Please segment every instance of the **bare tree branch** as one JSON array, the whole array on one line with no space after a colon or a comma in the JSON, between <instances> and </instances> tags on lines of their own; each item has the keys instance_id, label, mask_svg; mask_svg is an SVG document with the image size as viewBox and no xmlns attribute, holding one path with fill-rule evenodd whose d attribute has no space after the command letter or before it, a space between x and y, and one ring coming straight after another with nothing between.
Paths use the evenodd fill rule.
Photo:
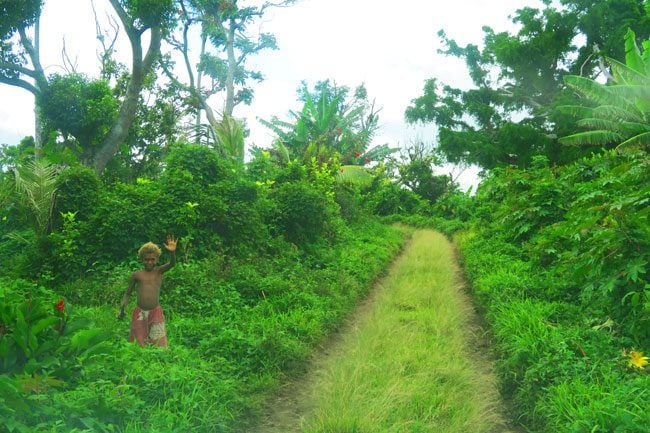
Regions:
<instances>
[{"instance_id":1,"label":"bare tree branch","mask_svg":"<svg viewBox=\"0 0 650 433\"><path fill-rule=\"evenodd\" d=\"M64 71L65 69L67 73L76 73L77 64L77 60L75 57L75 60L74 65L70 58L67 52L65 37L63 38L62 39L62 53L61 53Z\"/></svg>"}]
</instances>

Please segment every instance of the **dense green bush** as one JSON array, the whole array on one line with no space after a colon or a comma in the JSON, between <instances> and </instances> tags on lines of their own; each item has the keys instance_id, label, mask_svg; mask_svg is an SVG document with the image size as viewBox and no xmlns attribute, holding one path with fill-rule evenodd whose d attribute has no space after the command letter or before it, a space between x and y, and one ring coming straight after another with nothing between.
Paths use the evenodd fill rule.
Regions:
<instances>
[{"instance_id":1,"label":"dense green bush","mask_svg":"<svg viewBox=\"0 0 650 433\"><path fill-rule=\"evenodd\" d=\"M55 219L54 227L60 227L62 223L61 213L75 213L77 221L87 221L94 213L100 197L101 183L96 173L90 168L80 165L76 165L62 171L57 175L56 182L57 190L53 215Z\"/></svg>"},{"instance_id":2,"label":"dense green bush","mask_svg":"<svg viewBox=\"0 0 650 433\"><path fill-rule=\"evenodd\" d=\"M196 184L203 186L215 183L233 177L233 172L234 168L228 160L220 157L214 150L208 147L200 145L188 144L179 143L172 147L166 159L166 173L173 174L177 171L183 171L189 174L191 181L188 185L184 183L176 184L168 183L166 187L170 188Z\"/></svg>"},{"instance_id":3,"label":"dense green bush","mask_svg":"<svg viewBox=\"0 0 650 433\"><path fill-rule=\"evenodd\" d=\"M335 220L338 214L338 208L332 196L321 190L315 188L309 183L304 181L288 182L279 185L270 192L270 197L276 202L275 213L273 217L273 224L277 229L288 241L298 245L303 245L314 242L320 238L327 238L335 234Z\"/></svg>"},{"instance_id":4,"label":"dense green bush","mask_svg":"<svg viewBox=\"0 0 650 433\"><path fill-rule=\"evenodd\" d=\"M397 183L389 181L385 179L379 179L368 199L368 205L374 214L381 216L385 216L395 214L406 215L416 213L418 209L424 207L424 200L415 193L398 185Z\"/></svg>"}]
</instances>

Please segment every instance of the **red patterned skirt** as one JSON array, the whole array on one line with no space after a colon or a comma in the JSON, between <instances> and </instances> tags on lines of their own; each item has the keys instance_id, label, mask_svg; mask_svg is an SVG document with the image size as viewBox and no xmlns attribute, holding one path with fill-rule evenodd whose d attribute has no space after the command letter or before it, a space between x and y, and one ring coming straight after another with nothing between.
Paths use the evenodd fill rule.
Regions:
<instances>
[{"instance_id":1,"label":"red patterned skirt","mask_svg":"<svg viewBox=\"0 0 650 433\"><path fill-rule=\"evenodd\" d=\"M151 310L144 310L137 307L133 311L131 323L131 329L129 341L136 341L141 346L148 344L157 345L161 347L167 347L167 338L163 311L161 305Z\"/></svg>"}]
</instances>

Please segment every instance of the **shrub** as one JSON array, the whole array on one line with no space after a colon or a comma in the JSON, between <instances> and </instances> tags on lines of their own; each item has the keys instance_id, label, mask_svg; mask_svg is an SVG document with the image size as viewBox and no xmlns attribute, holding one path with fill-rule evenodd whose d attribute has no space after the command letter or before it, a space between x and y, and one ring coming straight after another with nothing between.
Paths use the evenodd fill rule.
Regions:
<instances>
[{"instance_id":1,"label":"shrub","mask_svg":"<svg viewBox=\"0 0 650 433\"><path fill-rule=\"evenodd\" d=\"M93 170L85 166L79 165L75 165L60 172L56 179L57 191L54 209L53 211L55 222L54 227L60 228L63 223L61 216L62 213L76 213L76 221L87 221L95 213L97 205L99 201L101 186L100 180Z\"/></svg>"},{"instance_id":2,"label":"shrub","mask_svg":"<svg viewBox=\"0 0 650 433\"><path fill-rule=\"evenodd\" d=\"M320 238L326 238L333 234L334 222L337 212L337 207L332 198L305 181L282 183L270 192L270 196L276 203L275 213L272 218L275 227L288 241L301 246L314 242Z\"/></svg>"},{"instance_id":3,"label":"shrub","mask_svg":"<svg viewBox=\"0 0 650 433\"><path fill-rule=\"evenodd\" d=\"M226 159L220 157L214 150L202 145L187 144L179 143L172 147L169 154L166 159L166 164L165 177L172 175L179 171L188 173L192 184L204 186L232 177L234 168ZM183 185L184 183L179 184L167 181L166 188L173 188Z\"/></svg>"}]
</instances>

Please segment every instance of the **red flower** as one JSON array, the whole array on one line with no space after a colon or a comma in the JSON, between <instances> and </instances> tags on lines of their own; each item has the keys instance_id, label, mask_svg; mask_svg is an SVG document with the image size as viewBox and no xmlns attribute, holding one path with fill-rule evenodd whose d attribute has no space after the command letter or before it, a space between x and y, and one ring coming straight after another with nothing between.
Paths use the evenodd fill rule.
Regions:
<instances>
[{"instance_id":1,"label":"red flower","mask_svg":"<svg viewBox=\"0 0 650 433\"><path fill-rule=\"evenodd\" d=\"M60 299L55 305L55 307L58 311L63 312L65 309L65 304L63 299Z\"/></svg>"},{"instance_id":2,"label":"red flower","mask_svg":"<svg viewBox=\"0 0 650 433\"><path fill-rule=\"evenodd\" d=\"M357 159L360 155L361 154L357 152L356 154L355 152L355 157L357 157Z\"/></svg>"},{"instance_id":3,"label":"red flower","mask_svg":"<svg viewBox=\"0 0 650 433\"><path fill-rule=\"evenodd\" d=\"M369 163L370 162L370 158L366 157L365 160L366 163Z\"/></svg>"}]
</instances>

